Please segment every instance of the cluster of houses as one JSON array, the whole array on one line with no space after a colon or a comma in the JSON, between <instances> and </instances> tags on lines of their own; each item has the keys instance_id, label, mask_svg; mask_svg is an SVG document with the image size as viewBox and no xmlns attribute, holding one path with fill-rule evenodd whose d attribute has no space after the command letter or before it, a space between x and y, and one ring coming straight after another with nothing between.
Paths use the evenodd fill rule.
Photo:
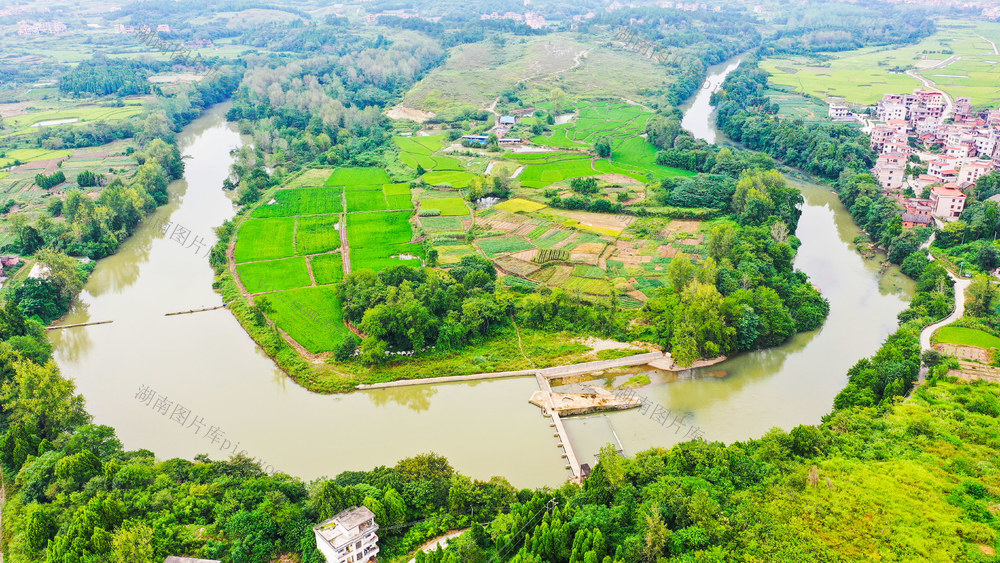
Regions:
<instances>
[{"instance_id":1,"label":"cluster of houses","mask_svg":"<svg viewBox=\"0 0 1000 563\"><path fill-rule=\"evenodd\" d=\"M146 34L154 32L160 33L158 32L170 33L172 30L168 24L159 24L155 26L145 25L137 26L118 24L116 24L114 28L116 34L131 34L142 33Z\"/></svg>"},{"instance_id":2,"label":"cluster of houses","mask_svg":"<svg viewBox=\"0 0 1000 563\"><path fill-rule=\"evenodd\" d=\"M506 136L516 123L518 118L513 115L504 115L499 118L496 125L490 131L496 134L500 145L514 145L521 144L523 140L517 137L508 137ZM489 135L462 135L459 140L469 143L474 144L486 145L489 140Z\"/></svg>"},{"instance_id":3,"label":"cluster of houses","mask_svg":"<svg viewBox=\"0 0 1000 563\"><path fill-rule=\"evenodd\" d=\"M481 20L499 20L503 19L521 22L534 29L540 29L546 27L548 24L541 13L528 11L522 14L517 12L509 11L502 14L495 12L480 15Z\"/></svg>"},{"instance_id":4,"label":"cluster of houses","mask_svg":"<svg viewBox=\"0 0 1000 563\"><path fill-rule=\"evenodd\" d=\"M917 88L912 94L885 94L875 107L876 122L870 125L871 148L879 154L872 172L886 193L895 194L905 209L903 216L904 227L931 224L934 217L944 220L956 220L964 210L967 190L974 186L980 177L997 169L996 163L1000 157L1000 110L979 113L973 112L969 97L957 98L953 104L941 91ZM907 188L919 193L929 188L929 198L907 198L900 193ZM926 168L926 172L918 175L907 174L909 163ZM837 104L837 109L831 106L830 115L846 116L842 106Z\"/></svg>"},{"instance_id":5,"label":"cluster of houses","mask_svg":"<svg viewBox=\"0 0 1000 563\"><path fill-rule=\"evenodd\" d=\"M18 36L54 35L60 34L66 32L68 28L62 21L31 21L26 20L18 22Z\"/></svg>"}]
</instances>

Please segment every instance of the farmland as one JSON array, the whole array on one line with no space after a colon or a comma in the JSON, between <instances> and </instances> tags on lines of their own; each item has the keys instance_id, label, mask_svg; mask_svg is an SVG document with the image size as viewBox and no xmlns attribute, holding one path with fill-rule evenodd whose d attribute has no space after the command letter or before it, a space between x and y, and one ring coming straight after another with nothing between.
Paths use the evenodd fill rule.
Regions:
<instances>
[{"instance_id":1,"label":"farmland","mask_svg":"<svg viewBox=\"0 0 1000 563\"><path fill-rule=\"evenodd\" d=\"M239 227L233 254L237 276L248 294L267 297L273 309L273 322L312 354L328 352L347 334L332 286L344 277L340 229L346 228L350 246L349 258L353 269L381 269L399 264L420 265L424 254L422 245L411 242L413 233L410 221L414 211L409 183L392 183L385 170L370 168L309 169L286 180L259 203ZM463 199L451 197L435 199L442 211L469 214Z\"/></svg>"},{"instance_id":2,"label":"farmland","mask_svg":"<svg viewBox=\"0 0 1000 563\"><path fill-rule=\"evenodd\" d=\"M806 93L821 98L840 98L854 104L872 104L887 92L906 93L921 85L918 80L903 73L904 69L913 69L953 97L970 96L973 104L997 107L1000 103L1000 58L983 37L996 41L1000 40L1000 24L992 22L944 21L937 23L938 31L917 44L891 49L873 47L818 56L785 56L766 59L760 62L761 68L772 74L771 83L795 92Z\"/></svg>"}]
</instances>

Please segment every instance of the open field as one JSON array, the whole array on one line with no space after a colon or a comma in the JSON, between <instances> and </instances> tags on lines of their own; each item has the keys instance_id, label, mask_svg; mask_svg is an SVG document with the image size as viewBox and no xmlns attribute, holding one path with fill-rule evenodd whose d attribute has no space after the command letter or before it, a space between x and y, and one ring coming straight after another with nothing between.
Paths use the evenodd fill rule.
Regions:
<instances>
[{"instance_id":1,"label":"open field","mask_svg":"<svg viewBox=\"0 0 1000 563\"><path fill-rule=\"evenodd\" d=\"M301 188L305 187L312 188L324 186L325 182L331 175L333 169L320 168L318 169L310 169L305 171L286 182L283 186L285 188Z\"/></svg>"},{"instance_id":2,"label":"open field","mask_svg":"<svg viewBox=\"0 0 1000 563\"><path fill-rule=\"evenodd\" d=\"M341 196L343 192L342 188L293 189L282 189L277 191L272 201L267 202L259 207L253 212L252 217L257 218L286 217L298 215L310 215L340 213L342 211Z\"/></svg>"},{"instance_id":3,"label":"open field","mask_svg":"<svg viewBox=\"0 0 1000 563\"><path fill-rule=\"evenodd\" d=\"M273 218L271 219L253 219L245 221L240 228L234 254L236 263L294 256L294 236L295 218Z\"/></svg>"},{"instance_id":4,"label":"open field","mask_svg":"<svg viewBox=\"0 0 1000 563\"><path fill-rule=\"evenodd\" d=\"M277 292L266 295L274 310L273 317L277 325L311 353L319 353L332 350L350 332L343 323L342 304L336 297L334 287L308 287Z\"/></svg>"},{"instance_id":5,"label":"open field","mask_svg":"<svg viewBox=\"0 0 1000 563\"><path fill-rule=\"evenodd\" d=\"M462 198L453 197L447 198L437 198L421 199L420 204L421 210L439 210L442 216L460 216L469 214L469 210Z\"/></svg>"},{"instance_id":6,"label":"open field","mask_svg":"<svg viewBox=\"0 0 1000 563\"><path fill-rule=\"evenodd\" d=\"M51 125L75 125L89 122L102 121L115 121L127 119L140 114L143 110L141 102L130 99L128 104L120 107L91 105L82 105L75 107L38 111L3 119L5 129L0 136L15 135L34 132L40 127Z\"/></svg>"},{"instance_id":7,"label":"open field","mask_svg":"<svg viewBox=\"0 0 1000 563\"><path fill-rule=\"evenodd\" d=\"M356 189L348 189L346 195L348 212L371 211L383 211L388 208L386 200L380 186L374 186L374 189L368 189L364 190Z\"/></svg>"},{"instance_id":8,"label":"open field","mask_svg":"<svg viewBox=\"0 0 1000 563\"><path fill-rule=\"evenodd\" d=\"M639 98L644 91L665 89L672 79L661 66L634 54L604 47L595 42L582 40L578 34L554 33L541 37L528 37L521 41L508 41L500 47L490 40L460 46L451 50L446 64L431 72L406 94L403 105L435 113L446 118L466 109L486 108L502 92L523 80L529 89L521 98L544 97L557 86L573 98L605 96Z\"/></svg>"},{"instance_id":9,"label":"open field","mask_svg":"<svg viewBox=\"0 0 1000 563\"><path fill-rule=\"evenodd\" d=\"M383 170L379 168L337 168L329 177L325 183L326 186L347 186L348 192L357 186L366 185L375 185L380 186L384 184L389 184L391 181L387 173Z\"/></svg>"},{"instance_id":10,"label":"open field","mask_svg":"<svg viewBox=\"0 0 1000 563\"><path fill-rule=\"evenodd\" d=\"M237 265L237 272L246 289L251 293L256 293L302 287L311 285L306 265L305 258L298 257L284 259L246 263Z\"/></svg>"},{"instance_id":11,"label":"open field","mask_svg":"<svg viewBox=\"0 0 1000 563\"><path fill-rule=\"evenodd\" d=\"M348 214L347 219L348 238L352 249L359 248L398 244L411 241L412 231L409 221L411 212L401 211L399 212L369 213L360 213Z\"/></svg>"},{"instance_id":12,"label":"open field","mask_svg":"<svg viewBox=\"0 0 1000 563\"><path fill-rule=\"evenodd\" d=\"M933 336L934 340L939 343L945 343L979 347L987 349L992 348L996 348L1000 349L1000 338L980 330L961 327L946 326L939 329Z\"/></svg>"},{"instance_id":13,"label":"open field","mask_svg":"<svg viewBox=\"0 0 1000 563\"><path fill-rule=\"evenodd\" d=\"M309 259L315 281L317 285L326 285L338 282L343 279L343 265L342 256L338 253L333 254L323 254L314 256Z\"/></svg>"},{"instance_id":14,"label":"open field","mask_svg":"<svg viewBox=\"0 0 1000 563\"><path fill-rule=\"evenodd\" d=\"M981 34L996 41L1000 34L1000 24L992 22L967 22L945 20L938 23L938 32L914 45L892 49L868 48L824 55L823 59L805 56L785 56L766 59L760 62L760 67L772 74L771 83L796 91L808 93L820 98L837 97L856 104L873 104L885 93L905 93L921 86L919 81L903 73L905 69L912 68L954 97L969 96L974 104L996 107L1000 102L1000 55L994 54L991 46L975 34Z\"/></svg>"},{"instance_id":15,"label":"open field","mask_svg":"<svg viewBox=\"0 0 1000 563\"><path fill-rule=\"evenodd\" d=\"M340 247L340 235L337 229L340 221L340 215L328 215L326 216L306 216L297 218L295 238L296 254L301 255L307 255L328 252L335 250Z\"/></svg>"}]
</instances>

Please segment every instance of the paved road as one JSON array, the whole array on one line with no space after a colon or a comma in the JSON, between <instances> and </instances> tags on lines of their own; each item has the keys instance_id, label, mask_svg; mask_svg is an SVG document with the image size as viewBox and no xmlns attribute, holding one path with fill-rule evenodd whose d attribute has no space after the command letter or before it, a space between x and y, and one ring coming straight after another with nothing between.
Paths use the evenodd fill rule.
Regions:
<instances>
[{"instance_id":1,"label":"paved road","mask_svg":"<svg viewBox=\"0 0 1000 563\"><path fill-rule=\"evenodd\" d=\"M921 331L920 337L921 349L926 350L931 349L931 335L938 329L954 322L963 316L965 305L965 291L972 282L968 279L960 279L949 273L955 282L955 306L953 311L949 316L942 320L927 327Z\"/></svg>"}]
</instances>

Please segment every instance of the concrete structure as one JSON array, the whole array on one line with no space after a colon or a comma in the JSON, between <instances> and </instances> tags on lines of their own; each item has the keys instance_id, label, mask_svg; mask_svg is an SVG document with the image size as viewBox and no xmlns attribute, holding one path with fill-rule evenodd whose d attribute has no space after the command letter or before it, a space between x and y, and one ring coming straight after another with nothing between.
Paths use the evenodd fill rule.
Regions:
<instances>
[{"instance_id":1,"label":"concrete structure","mask_svg":"<svg viewBox=\"0 0 1000 563\"><path fill-rule=\"evenodd\" d=\"M509 127L515 125L516 119L514 116L506 115L500 117L498 121L499 125Z\"/></svg>"},{"instance_id":2,"label":"concrete structure","mask_svg":"<svg viewBox=\"0 0 1000 563\"><path fill-rule=\"evenodd\" d=\"M901 190L905 182L905 175L907 155L902 153L880 154L872 173L878 180L884 190L889 191Z\"/></svg>"},{"instance_id":3,"label":"concrete structure","mask_svg":"<svg viewBox=\"0 0 1000 563\"><path fill-rule=\"evenodd\" d=\"M366 563L376 559L379 549L377 545L378 539L376 532L379 528L370 509L363 506L345 510L314 527L317 547L329 563Z\"/></svg>"},{"instance_id":4,"label":"concrete structure","mask_svg":"<svg viewBox=\"0 0 1000 563\"><path fill-rule=\"evenodd\" d=\"M933 205L933 215L943 219L955 219L959 217L964 209L966 199L966 195L959 190L956 184L951 183L943 185L931 187L930 199Z\"/></svg>"},{"instance_id":5,"label":"concrete structure","mask_svg":"<svg viewBox=\"0 0 1000 563\"><path fill-rule=\"evenodd\" d=\"M988 174L991 170L991 162L983 160L973 160L961 166L958 175L958 184L970 183L975 184L981 176Z\"/></svg>"},{"instance_id":6,"label":"concrete structure","mask_svg":"<svg viewBox=\"0 0 1000 563\"><path fill-rule=\"evenodd\" d=\"M854 119L854 116L850 109L850 107L845 104L831 104L829 107L829 117L834 120L850 120Z\"/></svg>"}]
</instances>

